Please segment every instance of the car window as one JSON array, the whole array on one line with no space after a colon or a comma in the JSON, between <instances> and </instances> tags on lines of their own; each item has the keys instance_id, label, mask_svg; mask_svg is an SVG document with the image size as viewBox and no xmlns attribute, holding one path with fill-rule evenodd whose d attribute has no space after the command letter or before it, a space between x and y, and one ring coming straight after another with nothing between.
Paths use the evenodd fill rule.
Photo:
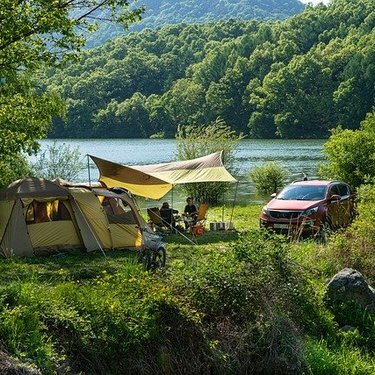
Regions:
<instances>
[{"instance_id":1,"label":"car window","mask_svg":"<svg viewBox=\"0 0 375 375\"><path fill-rule=\"evenodd\" d=\"M350 191L348 185L344 184L339 184L338 187L340 194L340 196L346 196L350 195Z\"/></svg>"},{"instance_id":2,"label":"car window","mask_svg":"<svg viewBox=\"0 0 375 375\"><path fill-rule=\"evenodd\" d=\"M285 200L321 200L325 198L326 186L324 185L289 185L282 190L277 196L276 199Z\"/></svg>"},{"instance_id":3,"label":"car window","mask_svg":"<svg viewBox=\"0 0 375 375\"><path fill-rule=\"evenodd\" d=\"M339 195L341 196L339 189L339 187L336 183L336 185L331 186L329 193L330 196L335 195Z\"/></svg>"}]
</instances>

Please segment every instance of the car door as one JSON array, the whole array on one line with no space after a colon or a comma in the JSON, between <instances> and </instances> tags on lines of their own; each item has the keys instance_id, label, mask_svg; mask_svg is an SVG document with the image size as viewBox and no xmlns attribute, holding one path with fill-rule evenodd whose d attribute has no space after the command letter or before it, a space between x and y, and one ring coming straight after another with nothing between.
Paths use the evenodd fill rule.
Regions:
<instances>
[{"instance_id":1,"label":"car door","mask_svg":"<svg viewBox=\"0 0 375 375\"><path fill-rule=\"evenodd\" d=\"M345 227L349 225L353 217L354 207L354 203L352 195L352 191L348 185L344 183L340 183L338 186L338 189L340 193L341 199L339 203L340 203L340 207L341 225Z\"/></svg>"},{"instance_id":2,"label":"car door","mask_svg":"<svg viewBox=\"0 0 375 375\"><path fill-rule=\"evenodd\" d=\"M333 195L339 195L340 197L340 192L338 186L338 184L334 184L329 187L327 195L327 213L326 215L329 222L333 229L334 228L339 228L342 224L343 222L341 209L340 200L334 200L332 201L330 200Z\"/></svg>"}]
</instances>

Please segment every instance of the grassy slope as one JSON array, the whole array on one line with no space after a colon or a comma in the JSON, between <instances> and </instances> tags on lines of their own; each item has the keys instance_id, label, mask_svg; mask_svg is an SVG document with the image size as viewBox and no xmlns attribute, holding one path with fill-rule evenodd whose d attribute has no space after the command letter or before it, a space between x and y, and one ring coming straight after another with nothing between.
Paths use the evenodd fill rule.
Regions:
<instances>
[{"instance_id":1,"label":"grassy slope","mask_svg":"<svg viewBox=\"0 0 375 375\"><path fill-rule=\"evenodd\" d=\"M326 374L372 374L375 363L370 350L375 348L366 342L365 334L357 330L347 334L338 332L338 326L331 312L320 306L323 298L325 279L339 270L342 264L331 257L333 245L321 245L311 242L283 246L283 239L270 240L270 247L257 234L243 245L238 232L208 232L197 240L199 245L193 246L180 236L168 235L168 266L165 274L148 275L137 263L135 253L128 251L109 252L106 260L101 254L67 255L0 261L0 347L22 360L38 366L45 373L70 373L83 370L87 373L121 373L124 368L134 372L152 373L156 370L166 372L189 366L187 372L196 373L207 367L214 371L242 370L236 360L245 363L240 354L231 352L233 346L247 338L239 335L254 320L259 326L250 326L248 336L254 338L254 330L268 338L264 344L260 339L257 345L267 347L269 340L277 338L277 356L271 357L282 374L284 351L278 352L279 348L293 349L288 358L302 369L310 368L313 373ZM233 224L240 232L253 231L258 225L258 214L261 206L235 207ZM278 259L272 252L273 247L282 254L286 247L289 255L280 260L284 266L280 269L268 265ZM222 209L209 209L209 221L221 220ZM231 251L232 246L248 259L246 263L236 262ZM308 285L299 287L300 280L289 290L289 285L299 273ZM284 329L289 324L302 326L305 345L299 344L300 328ZM272 286L269 297L263 291L257 293L267 281ZM272 323L283 333L280 338L267 328ZM240 304L243 289L247 290L247 283L251 286L244 298L249 302ZM297 332L290 341L284 342L290 331ZM271 318L264 320L264 311L269 311ZM253 310L259 310L259 314L250 319ZM309 296L306 288L312 288L314 296ZM284 285L285 273L292 275ZM255 256L248 252L248 247L253 247ZM324 327L306 327L315 323ZM265 308L263 298L269 299ZM227 301L234 304L225 308ZM280 287L275 296L274 287ZM248 274L247 265L253 267ZM317 309L311 315L309 309ZM254 347L250 353L258 353ZM237 351L244 350L239 344ZM317 308L311 307L315 300ZM230 210L226 209L226 219ZM244 266L240 274L237 270ZM223 325L231 324L223 330ZM269 280L270 274L275 281Z\"/></svg>"}]
</instances>

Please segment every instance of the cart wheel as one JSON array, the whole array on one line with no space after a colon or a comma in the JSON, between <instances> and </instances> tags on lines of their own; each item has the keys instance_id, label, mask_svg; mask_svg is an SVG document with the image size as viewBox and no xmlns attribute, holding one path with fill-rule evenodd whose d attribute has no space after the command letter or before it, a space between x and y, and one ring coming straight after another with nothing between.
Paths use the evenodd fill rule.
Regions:
<instances>
[{"instance_id":1,"label":"cart wheel","mask_svg":"<svg viewBox=\"0 0 375 375\"><path fill-rule=\"evenodd\" d=\"M166 251L164 247L160 247L156 250L152 251L151 257L150 266L149 270L154 271L157 269L162 269L165 267L166 261Z\"/></svg>"}]
</instances>

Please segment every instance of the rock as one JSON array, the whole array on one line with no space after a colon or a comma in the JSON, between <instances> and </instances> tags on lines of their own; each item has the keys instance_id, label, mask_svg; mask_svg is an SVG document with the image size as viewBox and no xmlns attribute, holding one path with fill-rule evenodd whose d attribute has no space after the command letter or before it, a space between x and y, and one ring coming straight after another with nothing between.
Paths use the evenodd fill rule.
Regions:
<instances>
[{"instance_id":1,"label":"rock","mask_svg":"<svg viewBox=\"0 0 375 375\"><path fill-rule=\"evenodd\" d=\"M356 270L349 268L345 268L335 275L327 284L327 297L332 301L341 301L354 300L370 312L375 313L375 290L370 286L368 284L361 273Z\"/></svg>"},{"instance_id":2,"label":"rock","mask_svg":"<svg viewBox=\"0 0 375 375\"><path fill-rule=\"evenodd\" d=\"M16 360L12 358L7 354L2 351L0 351L0 374L5 375L41 375L41 373L37 370L27 366L23 365Z\"/></svg>"},{"instance_id":3,"label":"rock","mask_svg":"<svg viewBox=\"0 0 375 375\"><path fill-rule=\"evenodd\" d=\"M342 327L338 330L341 332L344 332L355 331L356 329L357 328L349 325L346 325Z\"/></svg>"}]
</instances>

